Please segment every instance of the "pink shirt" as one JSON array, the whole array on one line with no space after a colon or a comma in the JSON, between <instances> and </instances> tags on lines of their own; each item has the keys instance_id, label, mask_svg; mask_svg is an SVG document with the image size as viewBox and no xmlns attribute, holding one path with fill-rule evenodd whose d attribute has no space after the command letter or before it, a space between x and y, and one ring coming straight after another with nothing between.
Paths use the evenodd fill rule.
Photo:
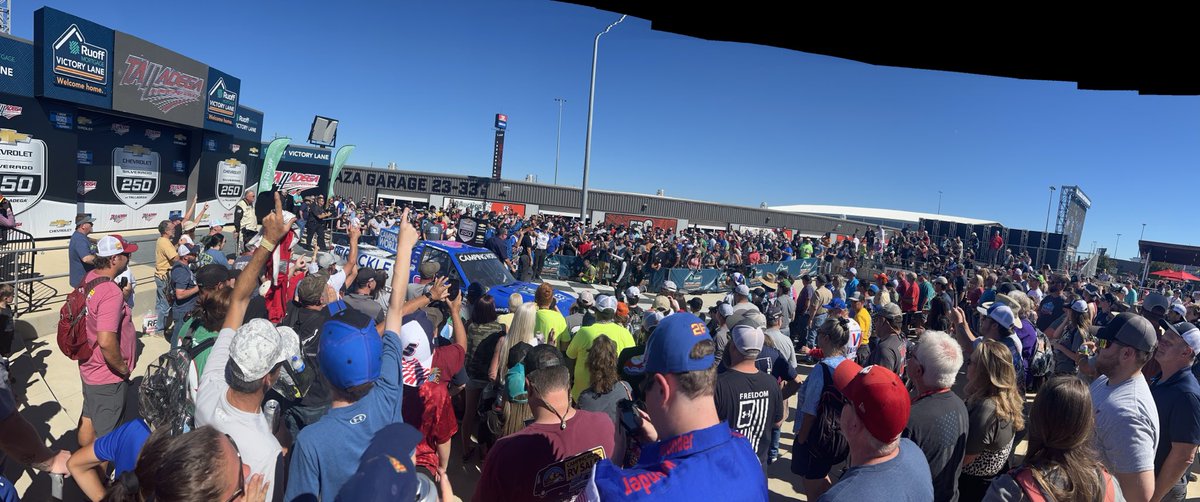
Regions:
<instances>
[{"instance_id":1,"label":"pink shirt","mask_svg":"<svg viewBox=\"0 0 1200 502\"><path fill-rule=\"evenodd\" d=\"M132 372L136 362L136 339L131 310L125 301L120 288L115 282L110 281L98 285L89 296L87 303L88 314L85 319L88 342L94 349L90 358L80 364L80 372L84 383L90 385L120 383L124 379L108 367L101 349L97 344L97 333L102 332L117 332L120 352ZM84 277L84 284L99 276L95 271L91 271Z\"/></svg>"}]
</instances>

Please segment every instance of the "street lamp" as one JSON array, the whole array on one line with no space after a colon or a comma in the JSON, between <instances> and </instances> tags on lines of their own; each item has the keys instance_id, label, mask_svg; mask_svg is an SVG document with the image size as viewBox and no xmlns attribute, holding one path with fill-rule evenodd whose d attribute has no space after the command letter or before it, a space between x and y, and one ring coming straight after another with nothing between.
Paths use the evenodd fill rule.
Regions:
<instances>
[{"instance_id":1,"label":"street lamp","mask_svg":"<svg viewBox=\"0 0 1200 502\"><path fill-rule=\"evenodd\" d=\"M1119 259L1119 244L1120 238L1122 234L1121 233L1117 233L1116 245L1114 249L1113 257Z\"/></svg>"},{"instance_id":2,"label":"street lamp","mask_svg":"<svg viewBox=\"0 0 1200 502\"><path fill-rule=\"evenodd\" d=\"M559 109L558 118L558 129L556 143L556 156L555 165L554 184L557 185L557 179L559 167L560 150L561 140L561 134L562 114L563 104L567 101L562 98L553 98L558 104Z\"/></svg>"},{"instance_id":3,"label":"street lamp","mask_svg":"<svg viewBox=\"0 0 1200 502\"><path fill-rule=\"evenodd\" d=\"M939 189L938 194L939 196L938 201L938 205L937 214L940 215L940 210L941 208L943 191Z\"/></svg>"},{"instance_id":4,"label":"street lamp","mask_svg":"<svg viewBox=\"0 0 1200 502\"><path fill-rule=\"evenodd\" d=\"M581 208L580 219L586 226L587 218L588 180L589 174L594 101L598 52L598 44L601 36L607 33L614 27L624 21L627 16L623 14L617 21L611 24L604 30L596 35L594 41L588 108L586 134L584 167L581 194Z\"/></svg>"},{"instance_id":5,"label":"street lamp","mask_svg":"<svg viewBox=\"0 0 1200 502\"><path fill-rule=\"evenodd\" d=\"M1044 231L1042 235L1038 261L1043 264L1048 240L1048 226L1054 195L1056 188L1055 186L1049 186L1050 196L1048 202Z\"/></svg>"}]
</instances>

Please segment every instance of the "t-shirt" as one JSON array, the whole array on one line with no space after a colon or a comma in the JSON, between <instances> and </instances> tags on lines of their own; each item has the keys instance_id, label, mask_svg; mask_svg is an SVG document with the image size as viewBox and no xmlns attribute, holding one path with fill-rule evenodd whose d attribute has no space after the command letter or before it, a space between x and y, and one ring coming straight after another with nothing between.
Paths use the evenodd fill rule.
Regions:
<instances>
[{"instance_id":1,"label":"t-shirt","mask_svg":"<svg viewBox=\"0 0 1200 502\"><path fill-rule=\"evenodd\" d=\"M592 389L588 389L584 391L578 401L578 408L584 410L606 414L616 426L619 419L619 403L623 400L632 400L632 387L626 381L618 380L610 391L605 394L599 394Z\"/></svg>"},{"instance_id":2,"label":"t-shirt","mask_svg":"<svg viewBox=\"0 0 1200 502\"><path fill-rule=\"evenodd\" d=\"M136 367L136 336L131 309L125 301L121 290L117 284L110 280L97 285L89 295L86 302L88 313L85 317L85 326L88 344L94 348L89 359L80 364L80 370L83 383L90 385L98 385L118 383L124 380L121 376L114 374L105 361L97 336L101 332L117 332L119 351L132 374ZM101 276L93 271L86 274L82 282L86 283Z\"/></svg>"},{"instance_id":3,"label":"t-shirt","mask_svg":"<svg viewBox=\"0 0 1200 502\"><path fill-rule=\"evenodd\" d=\"M600 336L606 336L615 343L618 356L624 350L636 345L628 330L618 324L609 322L610 323L599 323L581 328L572 338L566 352L568 358L575 360L574 376L575 378L571 393L573 398L577 400L581 392L590 386L590 372L587 367L587 354L596 338Z\"/></svg>"},{"instance_id":4,"label":"t-shirt","mask_svg":"<svg viewBox=\"0 0 1200 502\"><path fill-rule=\"evenodd\" d=\"M965 454L969 423L968 412L964 403L955 393L947 391L930 395L919 399L912 404L908 423L902 435L920 448L924 454L928 470L931 474L935 495L929 500L948 501L958 501L958 479L962 470L962 460Z\"/></svg>"},{"instance_id":5,"label":"t-shirt","mask_svg":"<svg viewBox=\"0 0 1200 502\"><path fill-rule=\"evenodd\" d=\"M856 292L860 281L855 277L848 280L844 288L845 295L846 299L853 295L854 292Z\"/></svg>"},{"instance_id":6,"label":"t-shirt","mask_svg":"<svg viewBox=\"0 0 1200 502\"><path fill-rule=\"evenodd\" d=\"M77 231L72 234L69 244L69 263L70 285L72 288L78 286L87 272L94 267L83 262L84 258L92 254L90 241L86 235Z\"/></svg>"},{"instance_id":7,"label":"t-shirt","mask_svg":"<svg viewBox=\"0 0 1200 502\"><path fill-rule=\"evenodd\" d=\"M853 318L859 327L861 332L861 338L858 345L865 343L869 344L872 326L872 318L870 313L867 308L863 307L855 314Z\"/></svg>"},{"instance_id":8,"label":"t-shirt","mask_svg":"<svg viewBox=\"0 0 1200 502\"><path fill-rule=\"evenodd\" d=\"M735 370L730 370L719 375L716 383L715 400L718 417L728 423L729 427L748 439L765 470L768 452L772 443L772 429L785 417L779 384L776 379L760 371L750 374Z\"/></svg>"},{"instance_id":9,"label":"t-shirt","mask_svg":"<svg viewBox=\"0 0 1200 502\"><path fill-rule=\"evenodd\" d=\"M192 346L194 347L207 340L218 337L218 332L211 331L198 324L200 320L192 318L185 321L180 330L181 337L187 335L190 331L193 341ZM193 358L193 363L196 365L197 377L202 374L208 358L212 350L212 345L210 347L202 351Z\"/></svg>"},{"instance_id":10,"label":"t-shirt","mask_svg":"<svg viewBox=\"0 0 1200 502\"><path fill-rule=\"evenodd\" d=\"M846 353L852 355L856 353L857 349L863 340L864 332L858 323L853 319L847 319L847 326L849 333L847 344L845 345L846 349Z\"/></svg>"},{"instance_id":11,"label":"t-shirt","mask_svg":"<svg viewBox=\"0 0 1200 502\"><path fill-rule=\"evenodd\" d=\"M640 345L623 350L618 357L617 366L620 377L623 381L628 382L632 388L635 402L644 400L641 389L641 385L645 377L645 360L644 356L645 350L645 345Z\"/></svg>"},{"instance_id":12,"label":"t-shirt","mask_svg":"<svg viewBox=\"0 0 1200 502\"><path fill-rule=\"evenodd\" d=\"M1161 434L1154 458L1155 475L1158 475L1174 443L1200 444L1200 386L1190 368L1184 368L1162 381L1161 375L1152 382L1150 388L1156 407L1161 429Z\"/></svg>"},{"instance_id":13,"label":"t-shirt","mask_svg":"<svg viewBox=\"0 0 1200 502\"><path fill-rule=\"evenodd\" d=\"M165 279L172 265L172 261L178 258L177 248L171 242L167 237L160 236L156 241L155 256L155 277L161 279Z\"/></svg>"},{"instance_id":14,"label":"t-shirt","mask_svg":"<svg viewBox=\"0 0 1200 502\"><path fill-rule=\"evenodd\" d=\"M265 416L260 411L248 412L235 408L227 399L228 384L225 379L225 370L230 358L230 348L236 330L227 328L221 330L208 358L205 370L201 375L199 388L195 400L195 422L197 427L210 425L223 433L230 435L238 446L244 463L250 466L251 473L262 473L268 481L273 479L266 498L272 500L274 489L282 481L276 478L277 463L282 457L282 447L273 434ZM290 482L297 482L294 476Z\"/></svg>"},{"instance_id":15,"label":"t-shirt","mask_svg":"<svg viewBox=\"0 0 1200 502\"><path fill-rule=\"evenodd\" d=\"M1062 315L1065 302L1061 295L1047 295L1041 302L1039 308L1039 314L1037 324L1037 328L1044 332L1050 327L1050 325Z\"/></svg>"},{"instance_id":16,"label":"t-shirt","mask_svg":"<svg viewBox=\"0 0 1200 502\"><path fill-rule=\"evenodd\" d=\"M367 295L355 293L344 295L343 300L347 306L362 313L375 320L376 324L382 324L385 319L385 313L382 305L374 299Z\"/></svg>"},{"instance_id":17,"label":"t-shirt","mask_svg":"<svg viewBox=\"0 0 1200 502\"><path fill-rule=\"evenodd\" d=\"M178 263L170 270L170 287L179 290L185 290L193 288L196 286L194 273L186 266ZM178 297L172 307L174 315L181 317L192 310L195 306L199 297L198 292L186 298Z\"/></svg>"},{"instance_id":18,"label":"t-shirt","mask_svg":"<svg viewBox=\"0 0 1200 502\"><path fill-rule=\"evenodd\" d=\"M586 501L633 500L712 500L731 501L768 499L767 482L759 462L749 442L722 422L709 427L666 438L658 442L644 446L637 464L632 469L621 469L605 459L596 465L592 473L592 478L581 498Z\"/></svg>"},{"instance_id":19,"label":"t-shirt","mask_svg":"<svg viewBox=\"0 0 1200 502\"><path fill-rule=\"evenodd\" d=\"M229 266L227 257L223 252L218 249L213 248L209 248L203 252L211 259L210 263L215 264L227 267Z\"/></svg>"},{"instance_id":20,"label":"t-shirt","mask_svg":"<svg viewBox=\"0 0 1200 502\"><path fill-rule=\"evenodd\" d=\"M998 416L994 399L980 399L968 408L969 421L966 454L978 456L972 463L964 467L964 472L971 475L986 477L996 476L1006 465L1014 437L1013 423Z\"/></svg>"},{"instance_id":21,"label":"t-shirt","mask_svg":"<svg viewBox=\"0 0 1200 502\"><path fill-rule=\"evenodd\" d=\"M832 291L825 287L819 287L814 290L815 294L813 301L815 301L817 306L816 311L817 316L827 313L827 309L822 306L829 304L833 297Z\"/></svg>"},{"instance_id":22,"label":"t-shirt","mask_svg":"<svg viewBox=\"0 0 1200 502\"><path fill-rule=\"evenodd\" d=\"M421 432L423 438L416 449L417 465L427 468L432 472L440 465L436 450L437 445L447 442L457 432L458 427L449 392L454 376L462 370L466 351L456 343L436 347L433 353L432 361L426 381L418 388L409 387L403 394L402 403L402 413L404 421Z\"/></svg>"},{"instance_id":23,"label":"t-shirt","mask_svg":"<svg viewBox=\"0 0 1200 502\"><path fill-rule=\"evenodd\" d=\"M763 332L774 344L776 349L790 368L795 369L797 365L794 346L792 341L778 329L767 329Z\"/></svg>"},{"instance_id":24,"label":"t-shirt","mask_svg":"<svg viewBox=\"0 0 1200 502\"><path fill-rule=\"evenodd\" d=\"M1134 473L1153 470L1155 453L1159 438L1159 419L1157 409L1148 385L1141 373L1137 372L1129 379L1116 385L1109 385L1108 376L1101 375L1091 384L1090 389L1096 417L1094 444L1106 468L1112 473Z\"/></svg>"},{"instance_id":25,"label":"t-shirt","mask_svg":"<svg viewBox=\"0 0 1200 502\"><path fill-rule=\"evenodd\" d=\"M605 414L579 410L567 420L565 430L557 424L530 424L518 432L502 438L490 449L472 499L477 502L488 501L552 501L569 500L580 493L588 483L591 466L614 454L614 424Z\"/></svg>"},{"instance_id":26,"label":"t-shirt","mask_svg":"<svg viewBox=\"0 0 1200 502\"><path fill-rule=\"evenodd\" d=\"M900 439L899 454L890 460L876 464L851 467L829 490L818 499L819 502L836 502L840 501L853 502L881 500L892 502L943 500L935 497L927 466L918 446L907 439Z\"/></svg>"},{"instance_id":27,"label":"t-shirt","mask_svg":"<svg viewBox=\"0 0 1200 502\"><path fill-rule=\"evenodd\" d=\"M151 433L148 425L144 419L138 418L120 425L107 434L96 439L92 446L97 459L113 463L114 468L113 477L117 478L124 472L134 470L141 449Z\"/></svg>"},{"instance_id":28,"label":"t-shirt","mask_svg":"<svg viewBox=\"0 0 1200 502\"><path fill-rule=\"evenodd\" d=\"M489 323L479 324L472 323L467 326L467 339L468 343L466 367L468 376L473 379L480 380L487 380L489 367L504 327L498 322L494 321Z\"/></svg>"},{"instance_id":29,"label":"t-shirt","mask_svg":"<svg viewBox=\"0 0 1200 502\"><path fill-rule=\"evenodd\" d=\"M534 329L535 333L542 333L545 337L548 341L550 332L552 329L557 337L565 333L569 336L566 319L556 308L546 309L539 308L536 312L535 328Z\"/></svg>"},{"instance_id":30,"label":"t-shirt","mask_svg":"<svg viewBox=\"0 0 1200 502\"><path fill-rule=\"evenodd\" d=\"M394 332L386 330L383 339L380 375L367 395L351 405L332 409L317 422L301 430L292 449L287 487L284 499L290 501L302 496L331 499L354 473L365 450L379 430L390 424L402 421L402 391L400 368L401 350L399 336Z\"/></svg>"},{"instance_id":31,"label":"t-shirt","mask_svg":"<svg viewBox=\"0 0 1200 502\"><path fill-rule=\"evenodd\" d=\"M906 368L907 343L897 334L892 334L885 337L878 337L872 340L873 343L868 358L868 363L872 365L879 365L892 371L898 375L903 376Z\"/></svg>"},{"instance_id":32,"label":"t-shirt","mask_svg":"<svg viewBox=\"0 0 1200 502\"><path fill-rule=\"evenodd\" d=\"M1074 352L1078 353L1085 340L1074 326L1069 326L1062 330L1061 335L1057 341ZM1055 365L1054 371L1057 373L1070 373L1072 374L1077 372L1077 366L1076 362L1061 351L1057 349L1053 349Z\"/></svg>"},{"instance_id":33,"label":"t-shirt","mask_svg":"<svg viewBox=\"0 0 1200 502\"><path fill-rule=\"evenodd\" d=\"M798 403L797 414L801 413L816 416L821 393L825 384L824 379L824 372L815 367L810 373L803 386L802 395L803 399ZM823 364L828 366L832 375L837 367L848 358L842 355L825 357L817 364ZM803 420L798 416L794 423L794 432L799 433Z\"/></svg>"}]
</instances>

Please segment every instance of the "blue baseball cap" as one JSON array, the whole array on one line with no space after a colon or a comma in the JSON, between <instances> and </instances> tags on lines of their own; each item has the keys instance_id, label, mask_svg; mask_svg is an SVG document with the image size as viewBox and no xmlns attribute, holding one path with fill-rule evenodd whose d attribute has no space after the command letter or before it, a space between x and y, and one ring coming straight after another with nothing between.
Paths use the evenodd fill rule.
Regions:
<instances>
[{"instance_id":1,"label":"blue baseball cap","mask_svg":"<svg viewBox=\"0 0 1200 502\"><path fill-rule=\"evenodd\" d=\"M436 487L426 478L419 477L412 458L412 453L422 438L421 433L410 425L400 422L386 426L377 432L362 456L357 470L337 494L336 501L357 501L418 500L418 494L436 493Z\"/></svg>"},{"instance_id":2,"label":"blue baseball cap","mask_svg":"<svg viewBox=\"0 0 1200 502\"><path fill-rule=\"evenodd\" d=\"M827 304L822 306L822 308L829 309L835 309L846 310L847 306L845 302L842 298L834 298Z\"/></svg>"},{"instance_id":3,"label":"blue baseball cap","mask_svg":"<svg viewBox=\"0 0 1200 502\"><path fill-rule=\"evenodd\" d=\"M689 354L696 344L706 340L711 341L707 327L701 319L690 313L675 313L662 320L649 337L645 352L645 373L677 373L706 370L713 367L716 359L713 353L702 358L692 359Z\"/></svg>"},{"instance_id":4,"label":"blue baseball cap","mask_svg":"<svg viewBox=\"0 0 1200 502\"><path fill-rule=\"evenodd\" d=\"M330 320L325 322L321 328L318 360L322 371L330 383L337 388L344 389L374 381L380 376L381 368L382 342L373 319L353 309L346 309L334 315Z\"/></svg>"},{"instance_id":5,"label":"blue baseball cap","mask_svg":"<svg viewBox=\"0 0 1200 502\"><path fill-rule=\"evenodd\" d=\"M878 293L879 289L878 285L874 284L869 285L869 290L873 293Z\"/></svg>"}]
</instances>

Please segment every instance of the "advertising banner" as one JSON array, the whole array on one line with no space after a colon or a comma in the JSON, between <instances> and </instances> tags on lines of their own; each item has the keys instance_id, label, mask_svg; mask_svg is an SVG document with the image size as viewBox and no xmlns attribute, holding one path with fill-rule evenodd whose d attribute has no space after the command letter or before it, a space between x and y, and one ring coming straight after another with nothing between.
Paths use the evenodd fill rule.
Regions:
<instances>
[{"instance_id":1,"label":"advertising banner","mask_svg":"<svg viewBox=\"0 0 1200 502\"><path fill-rule=\"evenodd\" d=\"M638 229L643 230L651 227L660 229L675 230L678 224L678 220L671 218L662 218L645 216L614 213L605 213L603 223L623 226L632 229Z\"/></svg>"},{"instance_id":2,"label":"advertising banner","mask_svg":"<svg viewBox=\"0 0 1200 502\"><path fill-rule=\"evenodd\" d=\"M499 214L513 214L519 216L524 217L526 213L526 206L523 204L500 202L487 202L487 210Z\"/></svg>"},{"instance_id":3,"label":"advertising banner","mask_svg":"<svg viewBox=\"0 0 1200 502\"><path fill-rule=\"evenodd\" d=\"M56 129L48 119L51 114L34 98L6 95L0 97L0 169L0 194L12 203L17 229L30 233L36 238L59 237L69 236L74 230L73 222L76 211L76 184L70 181L75 177L75 163L76 139L73 134Z\"/></svg>"},{"instance_id":4,"label":"advertising banner","mask_svg":"<svg viewBox=\"0 0 1200 502\"><path fill-rule=\"evenodd\" d=\"M41 78L35 80L36 95L107 109L112 106L114 39L114 30L49 7L45 7L35 11L35 39L42 49L37 52L36 65Z\"/></svg>"},{"instance_id":5,"label":"advertising banner","mask_svg":"<svg viewBox=\"0 0 1200 502\"><path fill-rule=\"evenodd\" d=\"M338 149L335 155L331 172L331 178L336 179L339 175L345 163L350 155L355 149L355 145L344 145ZM328 197L331 198L333 197L334 184L329 183L328 192Z\"/></svg>"},{"instance_id":6,"label":"advertising banner","mask_svg":"<svg viewBox=\"0 0 1200 502\"><path fill-rule=\"evenodd\" d=\"M819 260L811 259L792 260L780 262L775 262L749 266L754 272L753 277L750 278L748 284L752 288L757 287L761 285L761 277L766 273L772 273L778 276L781 271L786 271L792 278L797 278L805 274L814 274L818 272Z\"/></svg>"},{"instance_id":7,"label":"advertising banner","mask_svg":"<svg viewBox=\"0 0 1200 502\"><path fill-rule=\"evenodd\" d=\"M201 128L205 126L205 110L209 69L206 65L131 35L115 32L114 79L112 109L140 116Z\"/></svg>"},{"instance_id":8,"label":"advertising banner","mask_svg":"<svg viewBox=\"0 0 1200 502\"><path fill-rule=\"evenodd\" d=\"M261 193L269 191L273 189L276 177L276 173L280 159L284 153L291 138L284 137L273 139L269 144L264 144L263 148L266 152L263 158L263 165L257 185L256 192Z\"/></svg>"},{"instance_id":9,"label":"advertising banner","mask_svg":"<svg viewBox=\"0 0 1200 502\"><path fill-rule=\"evenodd\" d=\"M12 94L22 96L34 96L34 45L22 41L10 38L0 33L0 93Z\"/></svg>"},{"instance_id":10,"label":"advertising banner","mask_svg":"<svg viewBox=\"0 0 1200 502\"><path fill-rule=\"evenodd\" d=\"M488 197L491 180L485 178L469 177L464 180L422 174L387 172L375 172L355 170L345 170L337 178L337 182L360 186L376 187L380 189L424 193L439 194L455 197L455 200L463 200L457 197L484 198Z\"/></svg>"},{"instance_id":11,"label":"advertising banner","mask_svg":"<svg viewBox=\"0 0 1200 502\"><path fill-rule=\"evenodd\" d=\"M331 156L331 151L327 149L313 148L292 145L288 145L279 161L274 174L274 183L282 191L289 194L314 195L325 195L328 191Z\"/></svg>"},{"instance_id":12,"label":"advertising banner","mask_svg":"<svg viewBox=\"0 0 1200 502\"><path fill-rule=\"evenodd\" d=\"M199 205L207 204L206 216L201 220L200 225L211 224L213 220L223 223L230 223L234 221L234 210L245 190L258 181L261 168L261 159L257 150L259 142L241 140L229 135L206 132L199 162L196 191Z\"/></svg>"},{"instance_id":13,"label":"advertising banner","mask_svg":"<svg viewBox=\"0 0 1200 502\"><path fill-rule=\"evenodd\" d=\"M261 125L264 117L263 112L250 108L239 103L236 119L234 136L239 139L252 141L256 143L261 143Z\"/></svg>"},{"instance_id":14,"label":"advertising banner","mask_svg":"<svg viewBox=\"0 0 1200 502\"><path fill-rule=\"evenodd\" d=\"M381 229L376 241L375 246L389 253L393 254L397 253L398 243L398 237L399 233L398 229L393 227L394 228L385 228Z\"/></svg>"},{"instance_id":15,"label":"advertising banner","mask_svg":"<svg viewBox=\"0 0 1200 502\"><path fill-rule=\"evenodd\" d=\"M75 154L80 191L79 198L84 211L97 218L94 228L98 232L155 228L161 220L166 219L174 212L182 213L185 209L188 186L187 181L192 149L192 134L188 131L167 126L90 111L74 110L74 120L62 120L71 110L53 110L51 114L53 127L60 128L63 121L76 132L78 145Z\"/></svg>"},{"instance_id":16,"label":"advertising banner","mask_svg":"<svg viewBox=\"0 0 1200 502\"><path fill-rule=\"evenodd\" d=\"M723 273L720 269L702 269L696 270L673 268L658 270L650 279L649 291L658 291L664 282L669 279L675 282L680 291L688 293L703 293L720 291L722 287L720 279Z\"/></svg>"},{"instance_id":17,"label":"advertising banner","mask_svg":"<svg viewBox=\"0 0 1200 502\"><path fill-rule=\"evenodd\" d=\"M237 129L236 125L240 90L240 79L210 67L208 73L208 88L205 100L204 125L206 129L230 134L234 134Z\"/></svg>"}]
</instances>

